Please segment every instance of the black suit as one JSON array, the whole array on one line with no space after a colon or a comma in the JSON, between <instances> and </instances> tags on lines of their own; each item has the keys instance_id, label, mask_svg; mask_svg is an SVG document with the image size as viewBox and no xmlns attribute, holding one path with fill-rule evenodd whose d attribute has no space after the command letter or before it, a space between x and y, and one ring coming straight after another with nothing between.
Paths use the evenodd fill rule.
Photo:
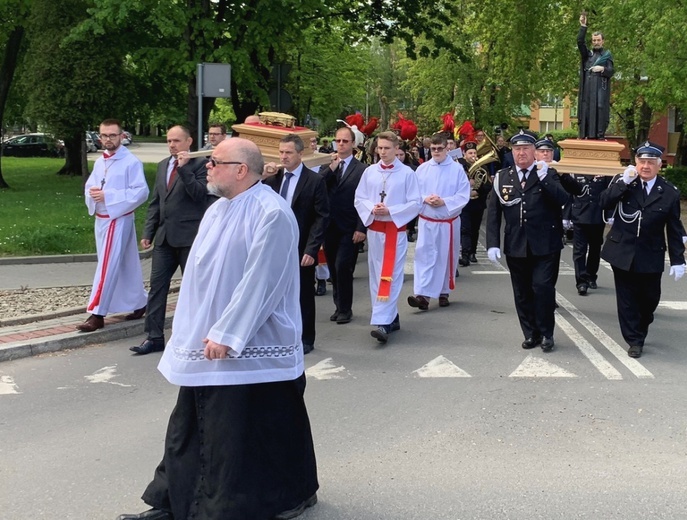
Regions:
<instances>
[{"instance_id":1,"label":"black suit","mask_svg":"<svg viewBox=\"0 0 687 520\"><path fill-rule=\"evenodd\" d=\"M495 179L496 191L489 196L487 219L487 248L500 247L501 221L505 221L503 252L510 270L516 308L522 330L526 338L552 337L554 326L555 284L557 279L562 241L562 207L568 198L568 194L561 185L558 173L551 167L543 181L538 180L536 165L529 172L526 185L522 189L518 171L513 168L500 169Z\"/></svg>"},{"instance_id":2,"label":"black suit","mask_svg":"<svg viewBox=\"0 0 687 520\"><path fill-rule=\"evenodd\" d=\"M330 207L330 219L325 236L324 247L333 287L333 298L337 314L351 313L352 309L353 289L353 273L357 259L358 245L353 243L353 237L355 230L366 234L366 229L359 217L354 205L355 192L361 177L367 166L352 157L340 180L338 174L327 165L322 166L319 173L323 176L326 184Z\"/></svg>"},{"instance_id":3,"label":"black suit","mask_svg":"<svg viewBox=\"0 0 687 520\"><path fill-rule=\"evenodd\" d=\"M163 339L166 306L171 278L178 267L184 270L190 249L195 238L201 220L208 206L217 199L207 194L207 180L206 159L202 158L191 159L186 165L177 168L176 177L168 190L167 185L167 175L170 158L159 161L152 199L148 210L142 238L153 241L154 246L150 281L151 285L146 308L145 330L149 339Z\"/></svg>"},{"instance_id":4,"label":"black suit","mask_svg":"<svg viewBox=\"0 0 687 520\"><path fill-rule=\"evenodd\" d=\"M563 174L561 178L561 185L573 196L564 209L564 218L573 222L573 261L575 269L576 285L585 284L596 282L600 261L600 254L605 226L602 209L599 204L599 196L609 185L611 177L607 176L581 175L575 175Z\"/></svg>"},{"instance_id":5,"label":"black suit","mask_svg":"<svg viewBox=\"0 0 687 520\"><path fill-rule=\"evenodd\" d=\"M324 241L325 232L329 219L329 204L325 182L321 175L309 169L303 165L294 193L291 205L299 227L299 242L298 251L301 258L306 254L314 258L316 263L319 250ZM315 264L307 267L300 267L300 300L303 328L302 339L304 344L314 345L315 339L315 292L314 288L315 270ZM284 171L280 170L277 174L262 181L279 193L284 175Z\"/></svg>"},{"instance_id":6,"label":"black suit","mask_svg":"<svg viewBox=\"0 0 687 520\"><path fill-rule=\"evenodd\" d=\"M678 189L661 177L657 177L649 196L644 198L640 181L636 179L628 185L618 176L600 196L601 207L608 210L615 210L613 225L606 238L601 256L613 266L618 313L621 331L625 340L629 345L643 346L655 310L660 300L661 288L661 277L665 267L666 240L671 265L685 264L684 253L685 249L682 239L683 229L680 219L680 198Z\"/></svg>"}]
</instances>

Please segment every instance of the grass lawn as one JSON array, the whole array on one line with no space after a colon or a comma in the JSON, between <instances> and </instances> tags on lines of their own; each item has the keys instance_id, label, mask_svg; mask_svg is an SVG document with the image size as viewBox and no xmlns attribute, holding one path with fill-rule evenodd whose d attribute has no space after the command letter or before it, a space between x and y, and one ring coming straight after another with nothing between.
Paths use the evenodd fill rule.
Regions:
<instances>
[{"instance_id":1,"label":"grass lawn","mask_svg":"<svg viewBox=\"0 0 687 520\"><path fill-rule=\"evenodd\" d=\"M11 188L0 191L0 256L22 256L90 253L95 253L94 220L88 214L84 199L83 178L59 176L54 173L64 164L64 159L38 158L18 158L10 157L1 159L3 176ZM137 235L140 236L143 227L148 202L136 210L136 221ZM145 164L145 173L149 186L153 186L156 164Z\"/></svg>"}]
</instances>

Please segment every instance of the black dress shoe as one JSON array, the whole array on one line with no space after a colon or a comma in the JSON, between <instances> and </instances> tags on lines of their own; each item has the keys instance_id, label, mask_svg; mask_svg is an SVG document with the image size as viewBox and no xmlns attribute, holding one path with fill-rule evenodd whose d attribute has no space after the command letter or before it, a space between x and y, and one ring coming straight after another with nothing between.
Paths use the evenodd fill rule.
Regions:
<instances>
[{"instance_id":1,"label":"black dress shoe","mask_svg":"<svg viewBox=\"0 0 687 520\"><path fill-rule=\"evenodd\" d=\"M391 331L389 325L380 325L375 329L370 332L371 336L375 338L378 342L382 343L386 343L388 340L388 336Z\"/></svg>"},{"instance_id":2,"label":"black dress shoe","mask_svg":"<svg viewBox=\"0 0 687 520\"><path fill-rule=\"evenodd\" d=\"M541 337L532 337L530 338L526 338L521 345L523 349L531 349L539 345L542 341Z\"/></svg>"},{"instance_id":3,"label":"black dress shoe","mask_svg":"<svg viewBox=\"0 0 687 520\"><path fill-rule=\"evenodd\" d=\"M439 306L442 307L446 307L450 305L449 296L446 294L441 294L438 299L439 301Z\"/></svg>"},{"instance_id":4,"label":"black dress shoe","mask_svg":"<svg viewBox=\"0 0 687 520\"><path fill-rule=\"evenodd\" d=\"M317 281L317 285L316 292L315 291L316 296L320 296L325 295L327 291L326 284L326 280L322 280L318 279Z\"/></svg>"},{"instance_id":5,"label":"black dress shoe","mask_svg":"<svg viewBox=\"0 0 687 520\"><path fill-rule=\"evenodd\" d=\"M428 299L423 296L419 295L416 296L412 295L407 298L407 300L409 305L414 308L418 308L419 310L426 311L429 307L429 303Z\"/></svg>"},{"instance_id":6,"label":"black dress shoe","mask_svg":"<svg viewBox=\"0 0 687 520\"><path fill-rule=\"evenodd\" d=\"M470 262L475 263L477 263L477 259L475 254L471 254L469 258Z\"/></svg>"},{"instance_id":7,"label":"black dress shoe","mask_svg":"<svg viewBox=\"0 0 687 520\"><path fill-rule=\"evenodd\" d=\"M352 311L347 311L349 312L342 312L338 313L338 315L336 321L337 324L345 324L349 323L352 319Z\"/></svg>"},{"instance_id":8,"label":"black dress shoe","mask_svg":"<svg viewBox=\"0 0 687 520\"><path fill-rule=\"evenodd\" d=\"M313 351L314 349L314 344L307 343L303 343L303 351L304 355L305 355Z\"/></svg>"},{"instance_id":9,"label":"black dress shoe","mask_svg":"<svg viewBox=\"0 0 687 520\"><path fill-rule=\"evenodd\" d=\"M171 514L165 511L157 509L150 509L150 510L137 514L123 514L117 517L117 520L173 520Z\"/></svg>"},{"instance_id":10,"label":"black dress shoe","mask_svg":"<svg viewBox=\"0 0 687 520\"><path fill-rule=\"evenodd\" d=\"M596 282L594 281L590 281L589 284L589 288L593 290L599 289L598 288L598 286Z\"/></svg>"},{"instance_id":11,"label":"black dress shoe","mask_svg":"<svg viewBox=\"0 0 687 520\"><path fill-rule=\"evenodd\" d=\"M339 311L337 310L329 317L330 321L334 322L338 320Z\"/></svg>"},{"instance_id":12,"label":"black dress shoe","mask_svg":"<svg viewBox=\"0 0 687 520\"><path fill-rule=\"evenodd\" d=\"M643 347L638 345L633 345L635 346L630 346L628 350L628 356L632 358L640 358L642 354Z\"/></svg>"},{"instance_id":13,"label":"black dress shoe","mask_svg":"<svg viewBox=\"0 0 687 520\"><path fill-rule=\"evenodd\" d=\"M145 315L146 307L141 307L143 308L137 309L131 313L125 316L125 320L129 321L133 320L137 320L142 318Z\"/></svg>"},{"instance_id":14,"label":"black dress shoe","mask_svg":"<svg viewBox=\"0 0 687 520\"><path fill-rule=\"evenodd\" d=\"M589 286L585 283L582 283L577 285L577 290L579 295L587 295L588 290Z\"/></svg>"},{"instance_id":15,"label":"black dress shoe","mask_svg":"<svg viewBox=\"0 0 687 520\"><path fill-rule=\"evenodd\" d=\"M304 501L293 509L286 511L282 512L275 516L273 520L289 520L297 517L301 515L305 510L307 508L314 506L317 502L317 495L313 494L312 496Z\"/></svg>"},{"instance_id":16,"label":"black dress shoe","mask_svg":"<svg viewBox=\"0 0 687 520\"><path fill-rule=\"evenodd\" d=\"M461 256L458 262L460 266L465 267L469 266L470 265L470 261L468 257L466 256Z\"/></svg>"},{"instance_id":17,"label":"black dress shoe","mask_svg":"<svg viewBox=\"0 0 687 520\"><path fill-rule=\"evenodd\" d=\"M130 347L129 351L130 350L140 355L144 355L149 354L155 352L159 352L163 351L165 347L165 343L163 339L152 339L148 338L139 345Z\"/></svg>"},{"instance_id":18,"label":"black dress shoe","mask_svg":"<svg viewBox=\"0 0 687 520\"><path fill-rule=\"evenodd\" d=\"M541 347L543 352L550 352L553 350L554 346L554 341L553 337L547 338L545 336L541 342Z\"/></svg>"}]
</instances>

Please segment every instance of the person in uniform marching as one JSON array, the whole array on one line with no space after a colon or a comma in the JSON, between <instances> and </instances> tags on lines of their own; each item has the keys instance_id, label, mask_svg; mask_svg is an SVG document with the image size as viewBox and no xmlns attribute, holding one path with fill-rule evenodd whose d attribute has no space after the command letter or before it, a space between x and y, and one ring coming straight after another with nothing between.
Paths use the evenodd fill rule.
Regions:
<instances>
[{"instance_id":1,"label":"person in uniform marching","mask_svg":"<svg viewBox=\"0 0 687 520\"><path fill-rule=\"evenodd\" d=\"M667 250L671 266L670 273L677 281L684 275L685 269L683 229L680 218L680 193L676 187L658 175L662 162L663 147L647 141L636 150L635 166L629 166L621 176L617 176L600 196L600 204L603 209L614 210L614 221L602 249L601 257L610 263L613 269L619 322L622 335L629 346L628 357L639 358L642 354L645 340L661 296L661 279L664 268L667 238Z\"/></svg>"},{"instance_id":2,"label":"person in uniform marching","mask_svg":"<svg viewBox=\"0 0 687 520\"><path fill-rule=\"evenodd\" d=\"M562 208L569 196L560 183L559 175L543 161L535 162L535 145L537 135L529 131L522 130L510 139L515 166L498 170L494 180L494 191L489 199L487 211L487 237L488 258L496 264L501 256L500 242L501 223L505 220L504 243L504 253L510 271L516 309L525 340L522 344L522 348L528 349L540 346L545 353L554 349L554 330L555 284L557 279L562 243Z\"/></svg>"}]
</instances>

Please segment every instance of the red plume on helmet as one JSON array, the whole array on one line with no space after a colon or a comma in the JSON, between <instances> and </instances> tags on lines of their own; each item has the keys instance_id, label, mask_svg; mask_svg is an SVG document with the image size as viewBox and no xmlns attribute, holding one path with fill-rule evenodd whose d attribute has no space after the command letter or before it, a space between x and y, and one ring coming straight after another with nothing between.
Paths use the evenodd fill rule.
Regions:
<instances>
[{"instance_id":1,"label":"red plume on helmet","mask_svg":"<svg viewBox=\"0 0 687 520\"><path fill-rule=\"evenodd\" d=\"M377 129L379 119L376 117L372 117L369 121L365 126L361 128L361 131L368 137L370 137L374 131L375 130Z\"/></svg>"},{"instance_id":2,"label":"red plume on helmet","mask_svg":"<svg viewBox=\"0 0 687 520\"><path fill-rule=\"evenodd\" d=\"M458 135L460 138L464 138L467 136L473 136L475 131L472 121L467 120L458 128ZM471 139L466 139L469 140Z\"/></svg>"},{"instance_id":3,"label":"red plume on helmet","mask_svg":"<svg viewBox=\"0 0 687 520\"><path fill-rule=\"evenodd\" d=\"M413 121L405 118L399 111L398 116L398 120L395 124L391 126L392 129L399 130L400 137L404 140L412 140L416 138L418 132L417 127Z\"/></svg>"},{"instance_id":4,"label":"red plume on helmet","mask_svg":"<svg viewBox=\"0 0 687 520\"><path fill-rule=\"evenodd\" d=\"M441 117L443 121L443 126L441 132L447 132L453 134L455 127L455 123L452 112L448 112Z\"/></svg>"},{"instance_id":5,"label":"red plume on helmet","mask_svg":"<svg viewBox=\"0 0 687 520\"><path fill-rule=\"evenodd\" d=\"M356 112L355 114L349 115L345 117L346 123L350 126L355 126L359 129L362 129L365 125L364 118L360 112Z\"/></svg>"}]
</instances>

